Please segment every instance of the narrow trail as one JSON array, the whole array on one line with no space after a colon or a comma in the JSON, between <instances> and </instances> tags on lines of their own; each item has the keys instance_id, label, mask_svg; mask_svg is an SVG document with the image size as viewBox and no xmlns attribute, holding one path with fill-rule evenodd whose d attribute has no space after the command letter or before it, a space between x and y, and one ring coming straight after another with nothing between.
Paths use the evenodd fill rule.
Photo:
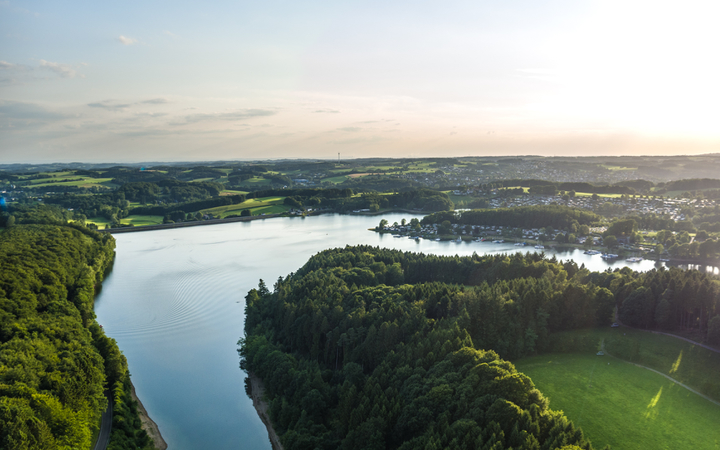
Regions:
<instances>
[{"instance_id":1,"label":"narrow trail","mask_svg":"<svg viewBox=\"0 0 720 450\"><path fill-rule=\"evenodd\" d=\"M658 331L650 330L645 330L631 327L624 325L628 328L637 329L637 330L650 332L654 334L659 334L668 336L683 340L687 342L717 353L720 353L720 350L698 342L676 335L668 333Z\"/></svg>"},{"instance_id":2,"label":"narrow trail","mask_svg":"<svg viewBox=\"0 0 720 450\"><path fill-rule=\"evenodd\" d=\"M653 333L667 336L679 339L698 346L716 353L720 353L720 350L687 338L669 333L659 331L642 329L629 326L620 321L618 312L616 307L615 314L615 319L614 321L622 326L630 329Z\"/></svg>"},{"instance_id":3,"label":"narrow trail","mask_svg":"<svg viewBox=\"0 0 720 450\"><path fill-rule=\"evenodd\" d=\"M684 384L666 374L652 368L635 363L616 357L609 353L605 349L604 353L606 355L623 362L651 371L660 375L671 381L676 384L701 397L705 399L718 406L720 406L720 402L713 399L708 396L703 394Z\"/></svg>"}]
</instances>

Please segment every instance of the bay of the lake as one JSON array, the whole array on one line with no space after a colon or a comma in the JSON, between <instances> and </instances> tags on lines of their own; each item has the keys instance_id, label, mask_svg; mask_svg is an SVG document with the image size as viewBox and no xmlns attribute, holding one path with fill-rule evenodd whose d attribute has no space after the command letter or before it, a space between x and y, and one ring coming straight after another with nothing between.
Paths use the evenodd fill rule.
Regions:
<instances>
[{"instance_id":1,"label":"bay of the lake","mask_svg":"<svg viewBox=\"0 0 720 450\"><path fill-rule=\"evenodd\" d=\"M325 249L363 244L443 255L461 255L537 251L532 247L517 247L512 244L438 242L429 240L414 240L370 232L383 217L391 223L416 216L394 213L380 216L325 215L308 217L280 218L207 226L118 234L115 263L95 301L95 311L108 336L116 339L128 362L137 394L158 426L170 449L271 449L267 433L244 390L245 373L238 368L237 341L243 335L245 296L262 278L271 290L278 277L297 270L314 254ZM585 255L579 248L565 251L544 250L562 260L572 259L594 271L628 265L636 270L649 270L658 266L652 261L629 263L622 261L606 262L598 256Z\"/></svg>"}]
</instances>

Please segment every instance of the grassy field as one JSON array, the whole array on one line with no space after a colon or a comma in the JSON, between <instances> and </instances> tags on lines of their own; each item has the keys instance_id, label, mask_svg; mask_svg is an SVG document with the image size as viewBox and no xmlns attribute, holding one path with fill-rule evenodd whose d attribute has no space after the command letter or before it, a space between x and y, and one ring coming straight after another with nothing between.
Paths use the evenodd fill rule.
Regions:
<instances>
[{"instance_id":1,"label":"grassy field","mask_svg":"<svg viewBox=\"0 0 720 450\"><path fill-rule=\"evenodd\" d=\"M121 220L121 224L132 224L135 226L162 224L163 222L163 217L158 215L159 216L151 215L131 215Z\"/></svg>"},{"instance_id":2,"label":"grassy field","mask_svg":"<svg viewBox=\"0 0 720 450\"><path fill-rule=\"evenodd\" d=\"M581 427L596 449L601 449L608 443L614 449L632 450L649 449L720 449L720 407L683 388L655 373L609 356L596 356L592 352L552 354L521 359L515 363L518 370L531 377L536 385L551 401L551 409L562 410L577 425Z\"/></svg>"},{"instance_id":3,"label":"grassy field","mask_svg":"<svg viewBox=\"0 0 720 450\"><path fill-rule=\"evenodd\" d=\"M202 214L212 214L217 218L224 218L230 215L240 215L242 210L247 209L251 211L252 215L281 213L288 211L290 208L282 204L285 197L279 196L265 197L254 199L249 199L244 202L238 204L221 206L202 210Z\"/></svg>"},{"instance_id":4,"label":"grassy field","mask_svg":"<svg viewBox=\"0 0 720 450\"><path fill-rule=\"evenodd\" d=\"M158 215L159 216L151 215L130 215L127 217L120 220L121 224L132 224L135 226L162 224L163 222L163 217ZM104 229L108 225L110 224L110 221L103 217L94 217L87 220L88 223L93 223L97 225L100 229Z\"/></svg>"},{"instance_id":5,"label":"grassy field","mask_svg":"<svg viewBox=\"0 0 720 450\"><path fill-rule=\"evenodd\" d=\"M637 167L632 167L618 166L601 164L600 167L602 167L612 171L622 171L637 170Z\"/></svg>"},{"instance_id":6,"label":"grassy field","mask_svg":"<svg viewBox=\"0 0 720 450\"><path fill-rule=\"evenodd\" d=\"M338 176L326 178L322 179L323 182L330 182L335 184L339 184L347 180L349 176Z\"/></svg>"},{"instance_id":7,"label":"grassy field","mask_svg":"<svg viewBox=\"0 0 720 450\"><path fill-rule=\"evenodd\" d=\"M111 183L112 178L102 178L82 177L72 176L46 178L30 180L28 185L35 187L40 185L45 186L67 186L82 187L86 188L98 186L99 187L105 187L109 188L117 186ZM75 180L73 181L62 181L64 180Z\"/></svg>"},{"instance_id":8,"label":"grassy field","mask_svg":"<svg viewBox=\"0 0 720 450\"><path fill-rule=\"evenodd\" d=\"M622 194L596 194L601 198L620 198ZM579 197L586 197L594 195L591 193L580 192L576 192L576 196Z\"/></svg>"},{"instance_id":9,"label":"grassy field","mask_svg":"<svg viewBox=\"0 0 720 450\"><path fill-rule=\"evenodd\" d=\"M652 368L677 380L720 402L720 354L714 352L673 337L623 327L609 328L578 330L554 334L551 338L553 350L567 352L594 352L599 348L599 344L604 340L606 350L616 357Z\"/></svg>"}]
</instances>

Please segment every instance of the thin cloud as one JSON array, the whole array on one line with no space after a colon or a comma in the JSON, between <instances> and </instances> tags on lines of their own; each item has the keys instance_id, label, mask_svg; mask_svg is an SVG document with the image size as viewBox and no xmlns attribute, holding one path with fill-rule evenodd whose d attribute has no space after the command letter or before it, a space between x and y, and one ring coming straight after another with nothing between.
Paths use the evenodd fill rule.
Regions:
<instances>
[{"instance_id":1,"label":"thin cloud","mask_svg":"<svg viewBox=\"0 0 720 450\"><path fill-rule=\"evenodd\" d=\"M19 66L16 64L10 63L6 61L2 60L0 60L0 69L5 70L16 70Z\"/></svg>"},{"instance_id":2,"label":"thin cloud","mask_svg":"<svg viewBox=\"0 0 720 450\"><path fill-rule=\"evenodd\" d=\"M124 45L132 45L138 43L138 40L133 38L127 37L122 35L118 37L118 40Z\"/></svg>"},{"instance_id":3,"label":"thin cloud","mask_svg":"<svg viewBox=\"0 0 720 450\"><path fill-rule=\"evenodd\" d=\"M40 105L32 103L5 101L0 101L0 128L7 129L25 129L36 128L51 122L55 122L67 119L66 115L51 111Z\"/></svg>"},{"instance_id":4,"label":"thin cloud","mask_svg":"<svg viewBox=\"0 0 720 450\"><path fill-rule=\"evenodd\" d=\"M240 121L256 117L263 117L275 115L277 112L272 110L262 109L244 109L230 112L209 114L204 113L188 115L184 118L184 122L174 122L173 125L180 125L193 123L197 123L203 121L209 120Z\"/></svg>"},{"instance_id":5,"label":"thin cloud","mask_svg":"<svg viewBox=\"0 0 720 450\"><path fill-rule=\"evenodd\" d=\"M110 110L122 110L130 107L134 105L143 105L141 104L157 105L170 103L167 99L161 98L154 98L131 103L119 103L111 99L90 103L86 105L95 108L100 108Z\"/></svg>"},{"instance_id":6,"label":"thin cloud","mask_svg":"<svg viewBox=\"0 0 720 450\"><path fill-rule=\"evenodd\" d=\"M317 113L325 113L336 114L341 112L337 110L324 109L320 109L322 110L316 110L312 112Z\"/></svg>"},{"instance_id":7,"label":"thin cloud","mask_svg":"<svg viewBox=\"0 0 720 450\"><path fill-rule=\"evenodd\" d=\"M362 131L362 128L358 127L342 127L344 128L340 128L336 129L339 131L352 132L357 132Z\"/></svg>"},{"instance_id":8,"label":"thin cloud","mask_svg":"<svg viewBox=\"0 0 720 450\"><path fill-rule=\"evenodd\" d=\"M40 60L40 67L51 71L55 73L64 78L73 78L77 77L84 78L84 75L77 73L70 65L53 62L51 62L44 60Z\"/></svg>"},{"instance_id":9,"label":"thin cloud","mask_svg":"<svg viewBox=\"0 0 720 450\"><path fill-rule=\"evenodd\" d=\"M138 103L145 104L165 104L170 102L167 99L163 98L153 98L155 99L150 99L142 101Z\"/></svg>"},{"instance_id":10,"label":"thin cloud","mask_svg":"<svg viewBox=\"0 0 720 450\"><path fill-rule=\"evenodd\" d=\"M164 34L173 38L178 38L179 36L167 30L164 30L163 32Z\"/></svg>"},{"instance_id":11,"label":"thin cloud","mask_svg":"<svg viewBox=\"0 0 720 450\"><path fill-rule=\"evenodd\" d=\"M125 109L132 105L130 104L125 104L113 103L113 100L106 100L99 102L89 103L87 106L95 108L100 108L109 110L113 110L115 111Z\"/></svg>"},{"instance_id":12,"label":"thin cloud","mask_svg":"<svg viewBox=\"0 0 720 450\"><path fill-rule=\"evenodd\" d=\"M329 144L346 145L369 144L374 144L387 141L389 140L386 138L375 136L364 138L361 137L341 140L330 141Z\"/></svg>"}]
</instances>

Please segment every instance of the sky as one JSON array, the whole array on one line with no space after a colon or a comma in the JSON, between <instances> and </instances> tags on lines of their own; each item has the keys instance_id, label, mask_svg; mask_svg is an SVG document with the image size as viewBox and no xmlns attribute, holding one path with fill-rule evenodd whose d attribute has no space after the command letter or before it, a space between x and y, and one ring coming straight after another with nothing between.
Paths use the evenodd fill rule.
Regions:
<instances>
[{"instance_id":1,"label":"sky","mask_svg":"<svg viewBox=\"0 0 720 450\"><path fill-rule=\"evenodd\" d=\"M115 162L323 158L398 157L513 155L567 155L698 154L720 152L720 61L718 57L720 2L689 0L683 2L626 0L382 1L141 1L4 1L0 1L0 162Z\"/></svg>"}]
</instances>

